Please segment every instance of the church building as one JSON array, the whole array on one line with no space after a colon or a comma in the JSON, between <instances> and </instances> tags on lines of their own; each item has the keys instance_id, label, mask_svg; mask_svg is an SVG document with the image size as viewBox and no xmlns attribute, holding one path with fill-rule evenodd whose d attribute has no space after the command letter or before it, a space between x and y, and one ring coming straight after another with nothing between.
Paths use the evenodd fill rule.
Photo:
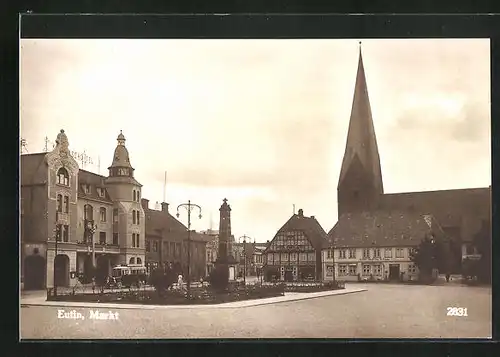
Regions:
<instances>
[{"instance_id":1,"label":"church building","mask_svg":"<svg viewBox=\"0 0 500 357\"><path fill-rule=\"evenodd\" d=\"M104 176L79 169L77 162L70 153L68 137L62 129L57 137L55 148L51 152L21 155L20 163L21 251L21 282L24 289L42 289L55 286L75 286L78 275L91 278L94 265L97 269L97 274L101 276L109 275L113 266L120 264L133 264L143 266L145 261L145 228L144 211L140 202L142 185L134 178L134 169L131 165L124 135L120 132L108 175Z\"/></svg>"},{"instance_id":2,"label":"church building","mask_svg":"<svg viewBox=\"0 0 500 357\"><path fill-rule=\"evenodd\" d=\"M343 249L351 250L368 248L378 249L382 241L384 249L417 245L421 237L416 241L412 235L426 231L425 219L432 219L434 225L432 229L442 231L450 241L455 258L451 271L459 273L463 250L468 251L474 237L483 227L491 225L491 187L456 189L423 192L385 193L383 183L380 159L370 104L361 50L360 50L354 94L345 152L343 159L337 188L338 206L338 221L328 234L331 245L341 244ZM355 274L362 273L360 262ZM339 268L335 254L335 271ZM394 240L394 244L389 243L390 239ZM403 231L408 237L402 237ZM382 223L387 226L381 228Z\"/></svg>"}]
</instances>

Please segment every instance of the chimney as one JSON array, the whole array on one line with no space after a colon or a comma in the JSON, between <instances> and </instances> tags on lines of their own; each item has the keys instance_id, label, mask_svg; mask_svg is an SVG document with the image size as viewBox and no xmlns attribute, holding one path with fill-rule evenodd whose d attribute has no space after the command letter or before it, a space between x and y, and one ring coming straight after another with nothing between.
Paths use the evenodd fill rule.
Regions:
<instances>
[{"instance_id":1,"label":"chimney","mask_svg":"<svg viewBox=\"0 0 500 357\"><path fill-rule=\"evenodd\" d=\"M145 211L146 210L149 209L149 200L147 199L142 198L141 201L141 205Z\"/></svg>"},{"instance_id":2,"label":"chimney","mask_svg":"<svg viewBox=\"0 0 500 357\"><path fill-rule=\"evenodd\" d=\"M298 210L298 215L299 217L303 217L304 215L303 214L303 210L301 209Z\"/></svg>"},{"instance_id":3,"label":"chimney","mask_svg":"<svg viewBox=\"0 0 500 357\"><path fill-rule=\"evenodd\" d=\"M315 219L315 216L313 215L309 218Z\"/></svg>"},{"instance_id":4,"label":"chimney","mask_svg":"<svg viewBox=\"0 0 500 357\"><path fill-rule=\"evenodd\" d=\"M162 202L161 205L161 211L167 213L168 213L169 204L164 202Z\"/></svg>"}]
</instances>

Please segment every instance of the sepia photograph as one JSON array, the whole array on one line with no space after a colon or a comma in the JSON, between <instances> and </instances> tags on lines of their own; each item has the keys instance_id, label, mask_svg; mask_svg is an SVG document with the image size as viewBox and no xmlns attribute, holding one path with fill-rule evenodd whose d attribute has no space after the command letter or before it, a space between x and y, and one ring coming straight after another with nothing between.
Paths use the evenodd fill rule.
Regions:
<instances>
[{"instance_id":1,"label":"sepia photograph","mask_svg":"<svg viewBox=\"0 0 500 357\"><path fill-rule=\"evenodd\" d=\"M492 293L490 39L362 39L20 39L20 144L19 331L21 340L182 339L413 339L492 338Z\"/></svg>"}]
</instances>

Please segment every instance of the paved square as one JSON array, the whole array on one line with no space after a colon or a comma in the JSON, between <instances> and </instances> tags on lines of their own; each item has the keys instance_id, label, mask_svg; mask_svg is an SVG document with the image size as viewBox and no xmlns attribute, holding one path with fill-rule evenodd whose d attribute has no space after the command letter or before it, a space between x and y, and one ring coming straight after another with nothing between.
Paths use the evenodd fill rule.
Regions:
<instances>
[{"instance_id":1,"label":"paved square","mask_svg":"<svg viewBox=\"0 0 500 357\"><path fill-rule=\"evenodd\" d=\"M20 317L21 339L108 339L216 338L491 338L491 288L455 286L424 286L373 284L351 284L352 287L368 289L363 292L251 307L215 309L160 309L156 310L112 309L120 314L117 320L58 319L58 309L75 310L87 317L93 309L82 307L66 307L30 306L21 308ZM447 316L448 306L468 308L468 317ZM105 312L110 309L101 309Z\"/></svg>"}]
</instances>

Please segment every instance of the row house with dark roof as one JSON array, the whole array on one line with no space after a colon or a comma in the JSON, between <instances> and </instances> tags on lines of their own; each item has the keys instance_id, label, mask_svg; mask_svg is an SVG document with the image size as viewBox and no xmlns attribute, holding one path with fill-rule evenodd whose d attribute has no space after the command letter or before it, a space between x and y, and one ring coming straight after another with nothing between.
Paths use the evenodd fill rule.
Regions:
<instances>
[{"instance_id":1,"label":"row house with dark roof","mask_svg":"<svg viewBox=\"0 0 500 357\"><path fill-rule=\"evenodd\" d=\"M401 211L374 211L362 213L343 214L328 234L328 242L323 251L322 257L323 265L323 280L333 280L334 273L336 280L346 281L365 280L416 280L418 276L418 267L410 260L411 253L426 237L435 242L440 241L446 242L447 238L445 233L433 216Z\"/></svg>"},{"instance_id":2,"label":"row house with dark roof","mask_svg":"<svg viewBox=\"0 0 500 357\"><path fill-rule=\"evenodd\" d=\"M321 253L323 248L327 243L327 234L321 226L314 216L308 217L304 216L302 209L299 209L298 214L295 214L280 228L263 253L265 256L265 262L263 266L264 278L268 281L272 280L289 281L322 280L322 270Z\"/></svg>"},{"instance_id":3,"label":"row house with dark roof","mask_svg":"<svg viewBox=\"0 0 500 357\"><path fill-rule=\"evenodd\" d=\"M65 131L61 130L57 137L56 145L50 153L21 154L21 200L23 209L21 223L21 279L25 289L40 289L56 286L72 286L77 283L76 276L80 274L87 280L91 278L94 263L97 269L97 276L109 275L113 266L120 264L144 265L145 255L144 239L145 235L144 212L140 204L141 185L134 177L134 169L131 165L123 134L119 134L108 176L103 176L80 169L69 149L69 142Z\"/></svg>"},{"instance_id":4,"label":"row house with dark roof","mask_svg":"<svg viewBox=\"0 0 500 357\"><path fill-rule=\"evenodd\" d=\"M190 271L192 279L199 279L206 276L206 249L207 237L194 231L189 232L189 244L188 241L188 228L173 216L169 213L169 204L164 202L161 205L161 210L149 209L149 200L143 198L141 201L142 207L145 213L146 245L146 266L149 272L157 268L171 267L177 272L187 276L188 256L188 248L190 245Z\"/></svg>"}]
</instances>

